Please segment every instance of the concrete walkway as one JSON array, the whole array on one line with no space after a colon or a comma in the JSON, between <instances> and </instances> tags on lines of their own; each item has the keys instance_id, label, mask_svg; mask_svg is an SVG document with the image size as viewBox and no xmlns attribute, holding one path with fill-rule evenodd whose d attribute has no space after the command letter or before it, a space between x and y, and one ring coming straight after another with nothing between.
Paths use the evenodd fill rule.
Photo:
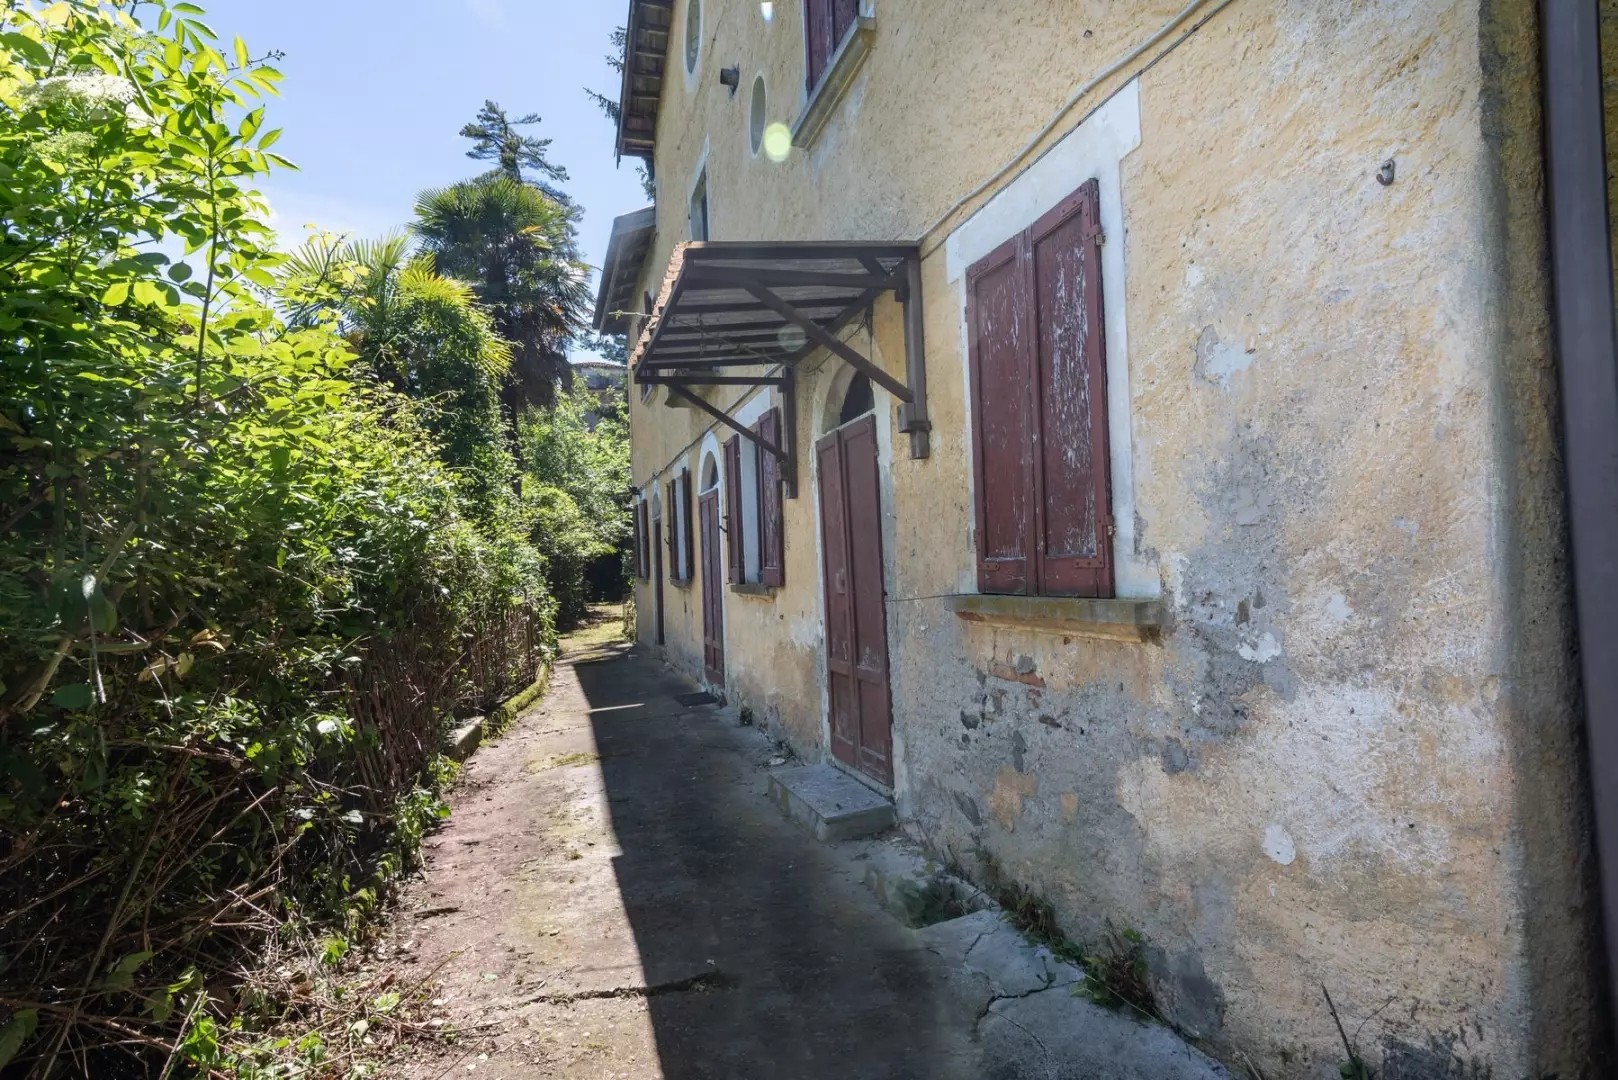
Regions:
<instances>
[{"instance_id":1,"label":"concrete walkway","mask_svg":"<svg viewBox=\"0 0 1618 1080\"><path fill-rule=\"evenodd\" d=\"M767 769L781 760L765 737L716 707L685 708L673 697L692 688L625 646L558 665L550 694L508 734L481 749L465 769L448 828L431 840L426 880L414 890L386 948L411 958L408 970L437 984L435 1010L463 1033L458 1044L392 1065L386 1074L406 1077L753 1078L868 1078L1213 1077L1225 1074L1168 1033L1096 1009L1070 993L1073 972L1062 973L993 915L982 914L913 932L888 916L865 887L860 844L820 844L766 799ZM1081 1053L1070 1053L1064 1032L1080 1039Z\"/></svg>"}]
</instances>

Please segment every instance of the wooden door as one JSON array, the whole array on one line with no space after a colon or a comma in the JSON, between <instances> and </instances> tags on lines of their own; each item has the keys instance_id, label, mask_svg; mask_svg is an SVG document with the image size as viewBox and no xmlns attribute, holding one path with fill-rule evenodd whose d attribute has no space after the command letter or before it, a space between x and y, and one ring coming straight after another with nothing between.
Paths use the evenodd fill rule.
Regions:
<instances>
[{"instance_id":1,"label":"wooden door","mask_svg":"<svg viewBox=\"0 0 1618 1080\"><path fill-rule=\"evenodd\" d=\"M825 601L829 720L833 757L885 785L892 785L891 704L887 651L875 418L867 417L825 436L817 445Z\"/></svg>"},{"instance_id":2,"label":"wooden door","mask_svg":"<svg viewBox=\"0 0 1618 1080\"><path fill-rule=\"evenodd\" d=\"M654 627L656 644L660 646L665 644L664 588L663 567L662 524L660 518L653 522L652 529L653 534L651 543L653 563L654 607Z\"/></svg>"},{"instance_id":3,"label":"wooden door","mask_svg":"<svg viewBox=\"0 0 1618 1080\"><path fill-rule=\"evenodd\" d=\"M723 608L725 581L720 544L720 515L718 493L716 489L701 496L699 502L701 553L704 672L710 683L722 687L724 682Z\"/></svg>"}]
</instances>

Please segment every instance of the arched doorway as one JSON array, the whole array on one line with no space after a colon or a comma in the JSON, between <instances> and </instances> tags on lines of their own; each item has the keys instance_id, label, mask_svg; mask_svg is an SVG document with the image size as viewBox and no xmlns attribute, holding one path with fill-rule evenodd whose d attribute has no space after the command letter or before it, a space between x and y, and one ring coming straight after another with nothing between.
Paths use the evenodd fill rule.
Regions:
<instances>
[{"instance_id":1,"label":"arched doorway","mask_svg":"<svg viewBox=\"0 0 1618 1080\"><path fill-rule=\"evenodd\" d=\"M874 410L874 392L870 379L863 373L855 372L843 395L838 414L838 427L846 424Z\"/></svg>"},{"instance_id":2,"label":"arched doorway","mask_svg":"<svg viewBox=\"0 0 1618 1080\"><path fill-rule=\"evenodd\" d=\"M834 759L885 786L893 785L891 707L882 547L877 431L873 387L866 376L856 371L829 395L824 416L829 431L815 444L821 521L829 739Z\"/></svg>"}]
</instances>

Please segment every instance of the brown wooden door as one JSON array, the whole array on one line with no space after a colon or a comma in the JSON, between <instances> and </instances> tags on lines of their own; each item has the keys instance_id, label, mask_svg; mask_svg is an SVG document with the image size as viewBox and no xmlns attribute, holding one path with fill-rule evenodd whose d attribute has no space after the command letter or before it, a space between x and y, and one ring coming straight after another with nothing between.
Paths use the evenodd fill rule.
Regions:
<instances>
[{"instance_id":1,"label":"brown wooden door","mask_svg":"<svg viewBox=\"0 0 1618 1080\"><path fill-rule=\"evenodd\" d=\"M725 580L720 544L720 517L718 491L710 491L699 498L699 509L701 541L704 672L710 682L720 687L724 683L723 607Z\"/></svg>"},{"instance_id":2,"label":"brown wooden door","mask_svg":"<svg viewBox=\"0 0 1618 1080\"><path fill-rule=\"evenodd\" d=\"M835 758L886 785L892 785L891 706L887 652L875 419L867 417L825 436L816 446L820 490L829 710L832 751Z\"/></svg>"},{"instance_id":3,"label":"brown wooden door","mask_svg":"<svg viewBox=\"0 0 1618 1080\"><path fill-rule=\"evenodd\" d=\"M657 519L652 526L653 535L651 544L653 561L654 595L654 624L656 645L665 645L664 589L662 543L662 526L661 519Z\"/></svg>"}]
</instances>

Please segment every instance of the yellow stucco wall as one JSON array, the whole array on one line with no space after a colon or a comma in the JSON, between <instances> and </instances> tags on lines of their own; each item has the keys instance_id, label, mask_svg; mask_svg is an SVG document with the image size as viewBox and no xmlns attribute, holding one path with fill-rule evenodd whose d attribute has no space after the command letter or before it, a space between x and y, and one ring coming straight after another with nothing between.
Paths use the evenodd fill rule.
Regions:
<instances>
[{"instance_id":1,"label":"yellow stucco wall","mask_svg":"<svg viewBox=\"0 0 1618 1080\"><path fill-rule=\"evenodd\" d=\"M1142 645L959 620L948 599L974 583L960 283L947 244L983 200L925 231L1039 130L1077 86L1160 28L1182 2L877 0L875 48L817 143L777 166L748 147L748 89L765 73L772 121L792 122L804 100L800 4L777 0L767 24L753 0L706 0L697 75L684 75L681 0L658 128L659 230L641 287L655 292L673 245L686 240L686 194L705 160L713 239L922 240L933 453L911 461L890 398L878 391L898 803L909 829L975 874L990 861L1052 902L1069 934L1093 941L1107 919L1145 934L1158 998L1170 1019L1232 1063L1248 1058L1271 1076L1334 1076L1342 1053L1319 986L1336 1000L1370 1056L1410 1075L1459 1076L1455 1060L1504 1076L1586 1075L1594 999L1581 766L1573 716L1543 277L1534 20L1529 0L1322 4L1311 0L1235 0L1143 74L1156 48L1083 97L1050 142L1138 75L1139 147L1121 161L1123 281L1127 357L1134 547L1171 614L1161 641ZM807 756L824 754L818 529L809 441L823 429L847 367L820 353L799 380L800 496L786 504L787 586L773 598L727 596L727 693ZM697 470L707 417L632 392L635 482L665 481L671 460ZM665 590L669 661L700 672L702 583ZM886 300L850 339L902 375L903 335L896 304ZM717 82L727 64L743 70L734 100ZM652 600L640 587L641 634L649 641ZM725 408L745 396L728 387L709 396ZM1385 187L1376 172L1391 157L1397 177Z\"/></svg>"}]
</instances>

